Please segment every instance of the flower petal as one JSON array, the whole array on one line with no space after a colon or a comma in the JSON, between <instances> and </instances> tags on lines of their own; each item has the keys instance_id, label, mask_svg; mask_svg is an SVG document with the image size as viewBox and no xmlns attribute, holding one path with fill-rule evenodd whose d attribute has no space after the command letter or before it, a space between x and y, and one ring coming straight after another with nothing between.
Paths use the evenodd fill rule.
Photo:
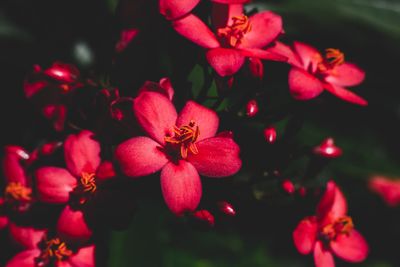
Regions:
<instances>
[{"instance_id":1,"label":"flower petal","mask_svg":"<svg viewBox=\"0 0 400 267\"><path fill-rule=\"evenodd\" d=\"M336 96L348 102L359 105L364 106L368 105L368 102L364 99L361 97L350 91L345 88L336 85L330 84L326 84L325 82L324 87L325 89Z\"/></svg>"},{"instance_id":2,"label":"flower petal","mask_svg":"<svg viewBox=\"0 0 400 267\"><path fill-rule=\"evenodd\" d=\"M162 170L161 175L161 186L164 199L170 210L178 216L185 212L190 212L196 209L200 201L202 193L202 187L199 175L194 166L188 162L180 159L176 164L172 162L168 163Z\"/></svg>"},{"instance_id":3,"label":"flower petal","mask_svg":"<svg viewBox=\"0 0 400 267\"><path fill-rule=\"evenodd\" d=\"M142 87L138 90L138 94L148 91L161 93L162 94L166 96L171 102L174 94L174 90L171 83L169 78L162 78L159 83L148 81L146 81Z\"/></svg>"},{"instance_id":4,"label":"flower petal","mask_svg":"<svg viewBox=\"0 0 400 267\"><path fill-rule=\"evenodd\" d=\"M369 188L373 191L379 194L387 204L387 205L391 206L395 206L399 204L400 204L400 181L399 179L393 180L380 176L376 176L369 179Z\"/></svg>"},{"instance_id":5,"label":"flower petal","mask_svg":"<svg viewBox=\"0 0 400 267\"><path fill-rule=\"evenodd\" d=\"M4 157L2 162L3 172L7 183L13 182L23 184L21 185L27 186L27 179L26 175L25 170L22 164L22 160L26 160L29 158L29 154L22 148L17 146L9 146L11 145L5 147L5 152Z\"/></svg>"},{"instance_id":6,"label":"flower petal","mask_svg":"<svg viewBox=\"0 0 400 267\"><path fill-rule=\"evenodd\" d=\"M192 11L193 8L197 5L200 0L187 0L183 1L179 0L159 0L159 12L169 20L173 20L183 16L187 14Z\"/></svg>"},{"instance_id":7,"label":"flower petal","mask_svg":"<svg viewBox=\"0 0 400 267\"><path fill-rule=\"evenodd\" d=\"M323 244L321 241L317 241L315 245L314 252L314 256L315 266L318 267L335 267L335 265L332 253L329 250L325 249Z\"/></svg>"},{"instance_id":8,"label":"flower petal","mask_svg":"<svg viewBox=\"0 0 400 267\"><path fill-rule=\"evenodd\" d=\"M196 16L191 13L183 18L172 22L173 28L181 35L200 46L206 48L210 49L219 47L220 45L214 34L212 32L204 22Z\"/></svg>"},{"instance_id":9,"label":"flower petal","mask_svg":"<svg viewBox=\"0 0 400 267\"><path fill-rule=\"evenodd\" d=\"M313 250L315 243L317 234L317 230L318 226L316 221L316 217L312 216L304 219L300 222L296 228L293 233L293 237L294 243L298 251L302 254L308 254Z\"/></svg>"},{"instance_id":10,"label":"flower petal","mask_svg":"<svg viewBox=\"0 0 400 267\"><path fill-rule=\"evenodd\" d=\"M252 27L250 32L245 35L240 46L240 47L253 48L262 48L266 46L277 38L282 31L282 17L270 11L262 11L264 12L257 13L249 18L250 23Z\"/></svg>"},{"instance_id":11,"label":"flower petal","mask_svg":"<svg viewBox=\"0 0 400 267\"><path fill-rule=\"evenodd\" d=\"M67 170L63 168L53 167L41 167L36 172L36 179L38 195L39 200L48 203L59 204L63 204L68 202L70 192L76 187L77 183L76 178L71 175Z\"/></svg>"},{"instance_id":12,"label":"flower petal","mask_svg":"<svg viewBox=\"0 0 400 267\"><path fill-rule=\"evenodd\" d=\"M339 189L334 181L330 180L327 184L326 190L324 194L317 207L317 217L321 224L324 225L332 222L341 217L345 216L347 212L347 203L345 198L343 194Z\"/></svg>"},{"instance_id":13,"label":"flower petal","mask_svg":"<svg viewBox=\"0 0 400 267\"><path fill-rule=\"evenodd\" d=\"M32 249L36 248L38 243L41 241L44 236L46 232L46 230L40 229L36 229L32 227L22 226L17 225L14 223L10 222L9 227L10 237L11 235L12 240L25 249Z\"/></svg>"},{"instance_id":14,"label":"flower petal","mask_svg":"<svg viewBox=\"0 0 400 267\"><path fill-rule=\"evenodd\" d=\"M298 100L308 100L317 97L323 90L323 86L321 82L316 77L301 69L296 67L295 67L290 70L289 75L289 86L290 92L293 97Z\"/></svg>"},{"instance_id":15,"label":"flower petal","mask_svg":"<svg viewBox=\"0 0 400 267\"><path fill-rule=\"evenodd\" d=\"M95 176L97 181L104 181L112 178L116 176L116 174L114 166L112 162L110 161L103 161L99 166L98 168Z\"/></svg>"},{"instance_id":16,"label":"flower petal","mask_svg":"<svg viewBox=\"0 0 400 267\"><path fill-rule=\"evenodd\" d=\"M25 250L17 254L12 258L8 261L5 267L34 267L36 266L35 259L37 257L41 254L39 249L32 249L30 250Z\"/></svg>"},{"instance_id":17,"label":"flower petal","mask_svg":"<svg viewBox=\"0 0 400 267\"><path fill-rule=\"evenodd\" d=\"M85 247L79 249L77 253L71 256L68 261L71 263L72 267L95 267L95 257L94 255L95 251L95 247L96 246L93 245Z\"/></svg>"},{"instance_id":18,"label":"flower petal","mask_svg":"<svg viewBox=\"0 0 400 267\"><path fill-rule=\"evenodd\" d=\"M249 2L252 0L211 0L212 2L226 4L230 4L228 5L235 4L244 4Z\"/></svg>"},{"instance_id":19,"label":"flower petal","mask_svg":"<svg viewBox=\"0 0 400 267\"><path fill-rule=\"evenodd\" d=\"M300 58L304 69L307 70L311 71L313 74L317 69L318 65L322 60L322 56L319 52L318 50L311 46L301 42L295 41L293 44L294 49Z\"/></svg>"},{"instance_id":20,"label":"flower petal","mask_svg":"<svg viewBox=\"0 0 400 267\"><path fill-rule=\"evenodd\" d=\"M196 143L198 154L188 153L188 161L192 163L196 168L198 172L202 175L210 177L223 177L232 175L239 171L242 163L239 157L240 148L231 138L219 137L212 137L214 138L209 138Z\"/></svg>"},{"instance_id":21,"label":"flower petal","mask_svg":"<svg viewBox=\"0 0 400 267\"><path fill-rule=\"evenodd\" d=\"M242 55L246 56L247 57L254 57L266 60L278 61L285 62L289 59L287 57L280 54L275 53L269 50L265 50L256 48L241 48L243 49L239 49Z\"/></svg>"},{"instance_id":22,"label":"flower petal","mask_svg":"<svg viewBox=\"0 0 400 267\"><path fill-rule=\"evenodd\" d=\"M100 143L93 139L93 133L89 131L85 130L76 135L71 134L67 138L64 145L64 152L66 164L68 169L71 173L77 177L81 176L83 172L90 173L95 173L101 161L100 154Z\"/></svg>"},{"instance_id":23,"label":"flower petal","mask_svg":"<svg viewBox=\"0 0 400 267\"><path fill-rule=\"evenodd\" d=\"M194 121L196 126L199 126L200 134L197 140L199 141L207 138L215 136L218 129L219 123L219 119L217 115L214 111L203 106L193 101L188 101L180 112L176 124L178 128L184 125L189 125L190 121Z\"/></svg>"},{"instance_id":24,"label":"flower petal","mask_svg":"<svg viewBox=\"0 0 400 267\"><path fill-rule=\"evenodd\" d=\"M242 66L244 62L245 58L240 52L239 50L224 48L215 48L207 51L206 56L208 62L218 74L223 77L232 75L236 73Z\"/></svg>"},{"instance_id":25,"label":"flower petal","mask_svg":"<svg viewBox=\"0 0 400 267\"><path fill-rule=\"evenodd\" d=\"M120 167L122 172L126 175L130 177L134 177L145 176L154 173L158 171L168 162L168 158L166 157L165 153L160 150L160 145L153 140L147 137L134 137L122 143L116 148L115 153L115 157Z\"/></svg>"},{"instance_id":26,"label":"flower petal","mask_svg":"<svg viewBox=\"0 0 400 267\"><path fill-rule=\"evenodd\" d=\"M88 226L85 219L82 211L78 210L72 210L68 204L61 213L57 223L57 232L59 237L66 242L72 244L77 244L81 245L87 242L91 238L92 234L92 230Z\"/></svg>"},{"instance_id":27,"label":"flower petal","mask_svg":"<svg viewBox=\"0 0 400 267\"><path fill-rule=\"evenodd\" d=\"M134 106L133 106L135 115L140 125L146 132L153 139L161 144L165 144L164 138L167 134L171 134L172 129L176 122L177 116L176 110L172 103L168 98L161 94L153 92L144 92L134 99Z\"/></svg>"},{"instance_id":28,"label":"flower petal","mask_svg":"<svg viewBox=\"0 0 400 267\"><path fill-rule=\"evenodd\" d=\"M347 261L352 262L360 262L366 259L369 251L368 245L366 241L362 235L358 231L353 229L348 235L344 234L337 235L337 238L330 243L331 248L335 255Z\"/></svg>"},{"instance_id":29,"label":"flower petal","mask_svg":"<svg viewBox=\"0 0 400 267\"><path fill-rule=\"evenodd\" d=\"M325 81L332 84L340 86L354 86L359 84L364 80L365 76L365 72L357 66L355 64L349 63L345 63L336 67L331 71L330 75L325 78Z\"/></svg>"},{"instance_id":30,"label":"flower petal","mask_svg":"<svg viewBox=\"0 0 400 267\"><path fill-rule=\"evenodd\" d=\"M265 50L279 55L281 55L287 58L287 62L290 64L299 68L303 68L303 66L301 60L297 54L295 53L294 52L291 47L278 41L276 41L273 46Z\"/></svg>"}]
</instances>

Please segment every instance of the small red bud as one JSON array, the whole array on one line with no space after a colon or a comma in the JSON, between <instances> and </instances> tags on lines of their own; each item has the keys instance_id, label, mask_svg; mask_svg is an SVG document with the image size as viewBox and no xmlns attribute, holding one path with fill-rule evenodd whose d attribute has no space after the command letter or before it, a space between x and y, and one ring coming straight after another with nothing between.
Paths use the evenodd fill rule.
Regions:
<instances>
[{"instance_id":1,"label":"small red bud","mask_svg":"<svg viewBox=\"0 0 400 267\"><path fill-rule=\"evenodd\" d=\"M215 223L215 220L213 215L207 210L200 210L193 212L192 216L199 220L203 222L205 222L211 227L213 227Z\"/></svg>"},{"instance_id":2,"label":"small red bud","mask_svg":"<svg viewBox=\"0 0 400 267\"><path fill-rule=\"evenodd\" d=\"M256 101L257 100L251 100L247 103L246 108L246 115L249 117L253 117L257 114L259 110L258 105Z\"/></svg>"},{"instance_id":3,"label":"small red bud","mask_svg":"<svg viewBox=\"0 0 400 267\"><path fill-rule=\"evenodd\" d=\"M336 158L342 155L342 149L338 147L334 144L334 139L332 138L327 138L318 146L314 148L313 152L317 155L327 158Z\"/></svg>"},{"instance_id":4,"label":"small red bud","mask_svg":"<svg viewBox=\"0 0 400 267\"><path fill-rule=\"evenodd\" d=\"M54 151L62 145L62 143L60 142L52 142L44 144L41 148L41 154L47 156L47 155L51 155Z\"/></svg>"},{"instance_id":5,"label":"small red bud","mask_svg":"<svg viewBox=\"0 0 400 267\"><path fill-rule=\"evenodd\" d=\"M293 194L295 191L295 189L294 185L289 179L285 179L282 183L282 186L283 190L289 194Z\"/></svg>"},{"instance_id":6,"label":"small red bud","mask_svg":"<svg viewBox=\"0 0 400 267\"><path fill-rule=\"evenodd\" d=\"M235 216L236 214L236 212L234 208L229 202L224 201L220 201L218 202L218 206L220 210L220 211L229 216Z\"/></svg>"},{"instance_id":7,"label":"small red bud","mask_svg":"<svg viewBox=\"0 0 400 267\"><path fill-rule=\"evenodd\" d=\"M50 67L51 68L46 69L43 73L48 76L57 81L63 83L69 83L76 82L79 76L79 72L77 68L75 66L68 64L57 62Z\"/></svg>"},{"instance_id":8,"label":"small red bud","mask_svg":"<svg viewBox=\"0 0 400 267\"><path fill-rule=\"evenodd\" d=\"M299 188L298 191L298 192L301 197L305 197L307 193L307 191L305 187L303 186Z\"/></svg>"},{"instance_id":9,"label":"small red bud","mask_svg":"<svg viewBox=\"0 0 400 267\"><path fill-rule=\"evenodd\" d=\"M264 129L264 137L265 139L268 143L273 144L276 140L277 132L276 134L276 129L273 127L269 127Z\"/></svg>"}]
</instances>

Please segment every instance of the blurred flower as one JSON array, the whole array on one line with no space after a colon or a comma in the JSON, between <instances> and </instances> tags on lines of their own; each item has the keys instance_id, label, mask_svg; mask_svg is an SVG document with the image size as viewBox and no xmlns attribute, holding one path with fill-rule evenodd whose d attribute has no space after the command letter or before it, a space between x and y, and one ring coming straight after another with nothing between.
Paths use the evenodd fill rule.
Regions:
<instances>
[{"instance_id":1,"label":"blurred flower","mask_svg":"<svg viewBox=\"0 0 400 267\"><path fill-rule=\"evenodd\" d=\"M366 259L369 250L368 245L363 237L354 227L351 217L347 216L347 203L342 193L333 181L329 181L327 185L326 191L319 203L316 212L316 216L307 217L300 222L293 233L294 243L298 251L302 254L308 254L313 252L316 267L331 267L335 266L333 256L333 254L349 262L360 262Z\"/></svg>"},{"instance_id":2,"label":"blurred flower","mask_svg":"<svg viewBox=\"0 0 400 267\"><path fill-rule=\"evenodd\" d=\"M138 35L139 31L139 29L133 28L129 28L131 29L126 29L122 30L120 34L120 38L116 44L115 49L116 52L119 53L123 52L132 40Z\"/></svg>"},{"instance_id":3,"label":"blurred flower","mask_svg":"<svg viewBox=\"0 0 400 267\"><path fill-rule=\"evenodd\" d=\"M400 202L400 179L390 179L386 177L377 175L379 176L377 176L371 177L368 182L369 188L374 192L380 195L387 205L392 206L397 206Z\"/></svg>"},{"instance_id":4,"label":"blurred flower","mask_svg":"<svg viewBox=\"0 0 400 267\"><path fill-rule=\"evenodd\" d=\"M220 210L220 211L229 216L234 216L236 215L236 211L231 203L230 203L226 201L219 201L217 204Z\"/></svg>"},{"instance_id":5,"label":"blurred flower","mask_svg":"<svg viewBox=\"0 0 400 267\"><path fill-rule=\"evenodd\" d=\"M257 114L259 110L258 105L256 101L257 100L251 100L247 102L246 107L246 115L249 117L253 117Z\"/></svg>"},{"instance_id":6,"label":"blurred flower","mask_svg":"<svg viewBox=\"0 0 400 267\"><path fill-rule=\"evenodd\" d=\"M55 62L49 68L42 70L41 66L35 65L34 70L27 76L24 82L24 90L25 96L36 104L46 118L53 122L54 130L63 131L67 113L67 98L66 96L76 89L82 87L83 85L80 80L80 74L78 69L72 65L59 62Z\"/></svg>"},{"instance_id":7,"label":"blurred flower","mask_svg":"<svg viewBox=\"0 0 400 267\"><path fill-rule=\"evenodd\" d=\"M219 119L215 112L189 100L178 115L175 108L170 100L162 94L155 92L148 91L140 94L134 101L134 112L137 120L148 136L134 137L118 145L115 151L115 157L123 173L130 177L136 177L145 176L161 170L161 184L163 195L167 205L174 214L181 215L184 211L194 211L199 204L202 193L202 188L199 174L211 177L223 177L235 174L241 168L241 161L238 156L239 148L232 138L224 136L215 136L219 125Z\"/></svg>"},{"instance_id":8,"label":"blurred flower","mask_svg":"<svg viewBox=\"0 0 400 267\"><path fill-rule=\"evenodd\" d=\"M271 144L275 143L277 135L275 127L271 126L266 128L265 128L263 132L264 133L264 137L267 142Z\"/></svg>"},{"instance_id":9,"label":"blurred flower","mask_svg":"<svg viewBox=\"0 0 400 267\"><path fill-rule=\"evenodd\" d=\"M361 83L365 77L364 71L352 63L346 62L344 54L337 49L329 48L324 56L312 46L299 42L294 42L293 49L277 41L275 46L267 50L288 57L288 63L293 66L289 73L289 82L290 92L293 97L298 100L308 100L316 97L322 93L324 89L344 100L359 105L368 105L367 101L345 88L344 86L355 86Z\"/></svg>"}]
</instances>

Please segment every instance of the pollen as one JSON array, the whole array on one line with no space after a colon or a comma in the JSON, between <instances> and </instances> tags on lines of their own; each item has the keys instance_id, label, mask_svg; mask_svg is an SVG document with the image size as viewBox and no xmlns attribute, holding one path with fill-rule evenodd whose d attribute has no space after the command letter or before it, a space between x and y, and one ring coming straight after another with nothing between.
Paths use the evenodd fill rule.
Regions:
<instances>
[{"instance_id":1,"label":"pollen","mask_svg":"<svg viewBox=\"0 0 400 267\"><path fill-rule=\"evenodd\" d=\"M220 29L219 28L217 32L218 36L226 38L226 39L228 43L231 47L236 47L240 45L244 36L251 31L252 27L251 23L248 18L248 17L244 15L239 15L241 16L236 16L232 17L232 24Z\"/></svg>"},{"instance_id":2,"label":"pollen","mask_svg":"<svg viewBox=\"0 0 400 267\"><path fill-rule=\"evenodd\" d=\"M179 146L180 154L183 159L186 159L189 151L194 154L198 154L198 149L195 143L200 135L200 131L199 128L193 120L191 120L188 125L181 126L180 128L174 126L174 137L167 136L164 138L165 142L170 144Z\"/></svg>"},{"instance_id":3,"label":"pollen","mask_svg":"<svg viewBox=\"0 0 400 267\"><path fill-rule=\"evenodd\" d=\"M330 240L334 240L337 236L342 234L346 234L346 235L350 233L354 227L354 225L351 217L347 216L345 216L338 219L332 223L327 225L322 228L321 233L324 238Z\"/></svg>"},{"instance_id":4,"label":"pollen","mask_svg":"<svg viewBox=\"0 0 400 267\"><path fill-rule=\"evenodd\" d=\"M35 259L36 265L37 266L41 267L42 266L46 266L54 262L59 262L65 260L72 255L72 251L68 249L67 245L58 238L54 238L45 242L44 247L42 250L40 255Z\"/></svg>"},{"instance_id":5,"label":"pollen","mask_svg":"<svg viewBox=\"0 0 400 267\"><path fill-rule=\"evenodd\" d=\"M31 200L32 189L25 186L18 182L9 182L5 189L5 195L6 199L10 200L26 202L32 201Z\"/></svg>"},{"instance_id":6,"label":"pollen","mask_svg":"<svg viewBox=\"0 0 400 267\"><path fill-rule=\"evenodd\" d=\"M81 185L84 192L94 193L96 191L97 187L95 181L95 174L93 173L89 173L83 172L80 179L80 185Z\"/></svg>"}]
</instances>

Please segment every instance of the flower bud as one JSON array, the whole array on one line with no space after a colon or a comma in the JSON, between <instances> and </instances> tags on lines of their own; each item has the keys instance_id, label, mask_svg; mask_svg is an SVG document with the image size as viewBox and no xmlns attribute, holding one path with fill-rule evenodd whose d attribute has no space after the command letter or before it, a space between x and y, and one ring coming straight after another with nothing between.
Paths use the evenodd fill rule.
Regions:
<instances>
[{"instance_id":1,"label":"flower bud","mask_svg":"<svg viewBox=\"0 0 400 267\"><path fill-rule=\"evenodd\" d=\"M288 179L286 179L282 182L282 186L283 190L289 194L293 194L295 191L295 187L293 183Z\"/></svg>"},{"instance_id":2,"label":"flower bud","mask_svg":"<svg viewBox=\"0 0 400 267\"><path fill-rule=\"evenodd\" d=\"M43 72L44 74L57 81L63 83L69 83L76 82L79 76L79 72L77 68L76 67L72 65L59 62L56 62L50 67Z\"/></svg>"},{"instance_id":3,"label":"flower bud","mask_svg":"<svg viewBox=\"0 0 400 267\"><path fill-rule=\"evenodd\" d=\"M301 197L305 197L307 193L307 189L303 186L302 186L298 189L298 193Z\"/></svg>"},{"instance_id":4,"label":"flower bud","mask_svg":"<svg viewBox=\"0 0 400 267\"><path fill-rule=\"evenodd\" d=\"M276 129L273 127L268 127L264 129L264 137L265 139L268 143L273 144L276 140L277 132L276 134Z\"/></svg>"},{"instance_id":5,"label":"flower bud","mask_svg":"<svg viewBox=\"0 0 400 267\"><path fill-rule=\"evenodd\" d=\"M257 100L251 100L247 103L246 108L246 115L249 117L253 117L257 114L259 110L258 105L256 101Z\"/></svg>"},{"instance_id":6,"label":"flower bud","mask_svg":"<svg viewBox=\"0 0 400 267\"><path fill-rule=\"evenodd\" d=\"M199 210L194 212L193 212L192 216L197 219L208 224L208 226L213 227L215 223L215 220L213 215L207 210Z\"/></svg>"},{"instance_id":7,"label":"flower bud","mask_svg":"<svg viewBox=\"0 0 400 267\"><path fill-rule=\"evenodd\" d=\"M236 212L234 208L229 202L225 201L220 201L217 203L220 210L220 211L229 216L235 216L236 214Z\"/></svg>"},{"instance_id":8,"label":"flower bud","mask_svg":"<svg viewBox=\"0 0 400 267\"><path fill-rule=\"evenodd\" d=\"M336 158L342 155L342 149L338 147L334 144L334 139L332 138L327 138L318 146L313 149L314 154L327 158Z\"/></svg>"}]
</instances>

